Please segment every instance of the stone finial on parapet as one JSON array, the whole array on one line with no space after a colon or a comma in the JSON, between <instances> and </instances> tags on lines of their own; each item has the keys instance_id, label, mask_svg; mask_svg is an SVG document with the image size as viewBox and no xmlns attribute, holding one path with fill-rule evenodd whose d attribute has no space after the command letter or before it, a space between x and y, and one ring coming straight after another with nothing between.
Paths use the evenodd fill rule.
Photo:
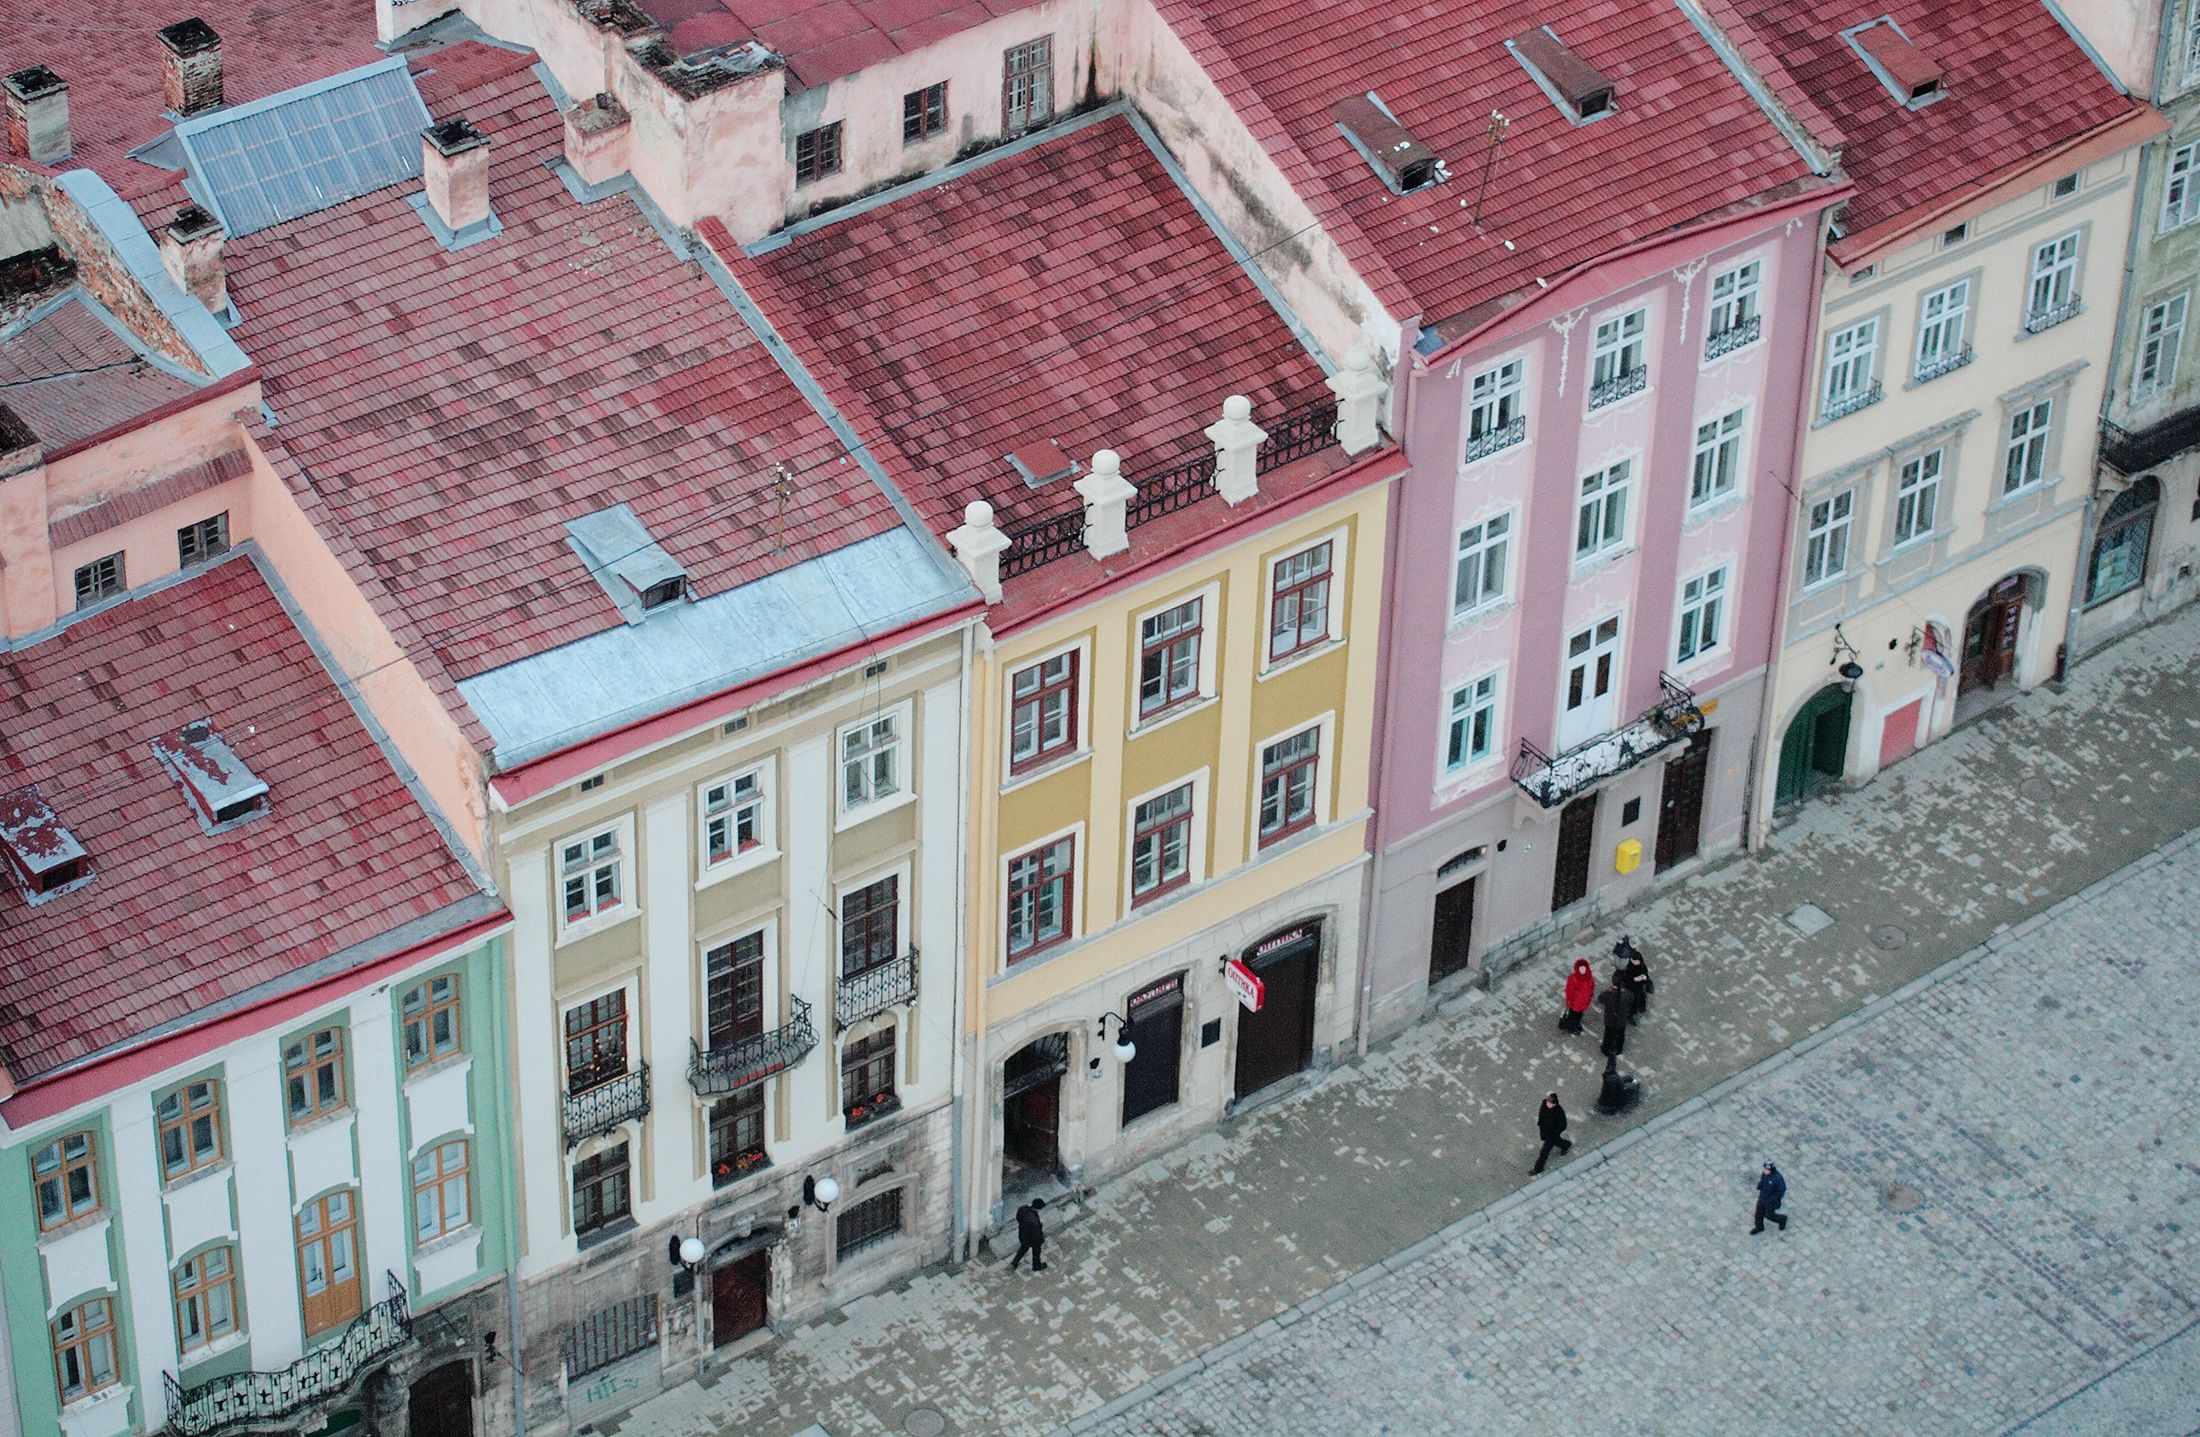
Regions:
<instances>
[{"instance_id":1,"label":"stone finial on parapet","mask_svg":"<svg viewBox=\"0 0 2200 1437\"><path fill-rule=\"evenodd\" d=\"M1216 490L1226 502L1234 506L1258 494L1258 451L1267 434L1251 421L1251 401L1243 396L1231 396L1224 401L1223 418L1203 431L1216 448Z\"/></svg>"},{"instance_id":2,"label":"stone finial on parapet","mask_svg":"<svg viewBox=\"0 0 2200 1437\"><path fill-rule=\"evenodd\" d=\"M1001 601L1000 557L1009 545L1009 539L995 524L993 506L982 500L969 502L964 508L964 523L946 535L958 561L970 576L989 604Z\"/></svg>"},{"instance_id":3,"label":"stone finial on parapet","mask_svg":"<svg viewBox=\"0 0 2200 1437\"><path fill-rule=\"evenodd\" d=\"M1120 474L1120 457L1116 451L1103 448L1093 456L1089 473L1073 485L1085 501L1086 525L1085 540L1088 550L1095 559L1105 559L1128 549L1127 506L1138 490Z\"/></svg>"},{"instance_id":4,"label":"stone finial on parapet","mask_svg":"<svg viewBox=\"0 0 2200 1437\"><path fill-rule=\"evenodd\" d=\"M1342 368L1326 382L1338 401L1337 438L1347 454L1357 455L1382 443L1381 413L1388 386L1376 369L1373 360L1365 349L1355 348L1346 355Z\"/></svg>"}]
</instances>

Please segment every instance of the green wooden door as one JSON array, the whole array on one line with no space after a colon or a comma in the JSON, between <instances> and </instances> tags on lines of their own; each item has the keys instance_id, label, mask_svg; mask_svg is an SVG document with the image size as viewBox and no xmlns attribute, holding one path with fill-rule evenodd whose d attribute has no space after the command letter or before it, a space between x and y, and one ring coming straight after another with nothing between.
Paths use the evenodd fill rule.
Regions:
<instances>
[{"instance_id":1,"label":"green wooden door","mask_svg":"<svg viewBox=\"0 0 2200 1437\"><path fill-rule=\"evenodd\" d=\"M1776 806L1790 805L1842 777L1850 724L1851 695L1838 686L1828 686L1805 705L1791 723L1783 740L1776 790Z\"/></svg>"}]
</instances>

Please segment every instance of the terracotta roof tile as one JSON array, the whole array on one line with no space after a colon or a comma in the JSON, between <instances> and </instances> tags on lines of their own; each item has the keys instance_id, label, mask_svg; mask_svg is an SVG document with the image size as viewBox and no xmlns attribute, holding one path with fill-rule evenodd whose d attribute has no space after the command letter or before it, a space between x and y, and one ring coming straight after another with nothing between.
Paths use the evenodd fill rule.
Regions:
<instances>
[{"instance_id":1,"label":"terracotta roof tile","mask_svg":"<svg viewBox=\"0 0 2200 1437\"><path fill-rule=\"evenodd\" d=\"M50 454L192 393L194 386L147 361L142 351L123 339L76 294L0 343L0 396L38 436Z\"/></svg>"}]
</instances>

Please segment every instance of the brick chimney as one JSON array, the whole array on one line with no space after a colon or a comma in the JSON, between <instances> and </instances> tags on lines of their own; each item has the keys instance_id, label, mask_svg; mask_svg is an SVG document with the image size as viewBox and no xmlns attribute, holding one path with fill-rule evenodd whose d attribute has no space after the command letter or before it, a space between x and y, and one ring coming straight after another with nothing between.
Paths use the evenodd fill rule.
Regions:
<instances>
[{"instance_id":1,"label":"brick chimney","mask_svg":"<svg viewBox=\"0 0 2200 1437\"><path fill-rule=\"evenodd\" d=\"M37 163L53 165L70 158L72 147L68 110L67 82L44 65L35 65L7 75L0 85L5 90L6 130L9 151Z\"/></svg>"},{"instance_id":2,"label":"brick chimney","mask_svg":"<svg viewBox=\"0 0 2200 1437\"><path fill-rule=\"evenodd\" d=\"M564 146L567 161L584 185L594 186L629 170L628 147L631 124L630 114L612 94L601 93L568 109L565 117Z\"/></svg>"},{"instance_id":3,"label":"brick chimney","mask_svg":"<svg viewBox=\"0 0 2200 1437\"><path fill-rule=\"evenodd\" d=\"M197 205L181 207L161 234L160 247L164 267L176 283L218 316L228 309L223 251L226 232L212 214Z\"/></svg>"},{"instance_id":4,"label":"brick chimney","mask_svg":"<svg viewBox=\"0 0 2200 1437\"><path fill-rule=\"evenodd\" d=\"M223 103L221 44L218 34L201 18L193 17L162 28L157 33L165 49L164 78L165 101L169 110L181 116L193 116L218 107Z\"/></svg>"},{"instance_id":5,"label":"brick chimney","mask_svg":"<svg viewBox=\"0 0 2200 1437\"><path fill-rule=\"evenodd\" d=\"M423 129L423 179L426 198L443 225L455 235L490 219L488 185L490 141L464 118L453 117Z\"/></svg>"}]
</instances>

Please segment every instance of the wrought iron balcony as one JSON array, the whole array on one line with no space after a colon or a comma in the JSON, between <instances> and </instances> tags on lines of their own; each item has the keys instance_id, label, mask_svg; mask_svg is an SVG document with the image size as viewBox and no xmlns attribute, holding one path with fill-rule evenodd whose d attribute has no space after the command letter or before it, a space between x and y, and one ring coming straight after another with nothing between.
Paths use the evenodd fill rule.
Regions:
<instances>
[{"instance_id":1,"label":"wrought iron balcony","mask_svg":"<svg viewBox=\"0 0 2200 1437\"><path fill-rule=\"evenodd\" d=\"M1822 410L1819 423L1828 423L1877 403L1883 398L1883 385L1876 380L1869 388L1858 392L1828 399Z\"/></svg>"},{"instance_id":2,"label":"wrought iron balcony","mask_svg":"<svg viewBox=\"0 0 2200 1437\"><path fill-rule=\"evenodd\" d=\"M1503 425L1485 431L1469 439L1466 450L1466 460L1474 461L1524 442L1526 422L1525 415L1520 413Z\"/></svg>"},{"instance_id":3,"label":"wrought iron balcony","mask_svg":"<svg viewBox=\"0 0 2200 1437\"><path fill-rule=\"evenodd\" d=\"M1593 410L1640 392L1647 386L1647 367L1643 366L1623 372L1601 383L1593 385L1589 394L1589 408Z\"/></svg>"},{"instance_id":4,"label":"wrought iron balcony","mask_svg":"<svg viewBox=\"0 0 2200 1437\"><path fill-rule=\"evenodd\" d=\"M2027 316L2024 327L2027 332L2036 334L2066 322L2083 312L2083 305L2079 296L2072 294L2064 303L2033 311Z\"/></svg>"},{"instance_id":5,"label":"wrought iron balcony","mask_svg":"<svg viewBox=\"0 0 2200 1437\"><path fill-rule=\"evenodd\" d=\"M567 1094L563 1104L563 1124L566 1147L570 1149L598 1134L609 1131L625 1122L646 1116L651 1110L648 1082L648 1063L637 1063L631 1071L575 1094Z\"/></svg>"},{"instance_id":6,"label":"wrought iron balcony","mask_svg":"<svg viewBox=\"0 0 2200 1437\"><path fill-rule=\"evenodd\" d=\"M1975 357L1973 348L1967 345L1958 350L1919 362L1914 372L1913 383L1922 384L1970 364Z\"/></svg>"},{"instance_id":7,"label":"wrought iron balcony","mask_svg":"<svg viewBox=\"0 0 2200 1437\"><path fill-rule=\"evenodd\" d=\"M1747 321L1708 333L1706 344L1706 359L1715 359L1754 342L1762 335L1762 315L1752 315Z\"/></svg>"},{"instance_id":8,"label":"wrought iron balcony","mask_svg":"<svg viewBox=\"0 0 2200 1437\"><path fill-rule=\"evenodd\" d=\"M918 952L913 948L908 954L840 979L836 990L835 1029L842 1030L897 1005L913 1002L918 994Z\"/></svg>"},{"instance_id":9,"label":"wrought iron balcony","mask_svg":"<svg viewBox=\"0 0 2200 1437\"><path fill-rule=\"evenodd\" d=\"M2178 412L2141 430L2133 432L2113 423L2103 423L2102 457L2109 465L2127 476L2136 476L2200 446L2200 404Z\"/></svg>"},{"instance_id":10,"label":"wrought iron balcony","mask_svg":"<svg viewBox=\"0 0 2200 1437\"><path fill-rule=\"evenodd\" d=\"M690 1041L693 1054L687 1074L692 1088L700 1098L727 1095L797 1064L819 1041L811 1020L811 1006L799 998L790 998L792 1016L789 1022L778 1028L722 1046L704 1049Z\"/></svg>"},{"instance_id":11,"label":"wrought iron balcony","mask_svg":"<svg viewBox=\"0 0 2200 1437\"><path fill-rule=\"evenodd\" d=\"M1599 781L1617 775L1702 728L1704 717L1692 690L1669 675L1660 674L1662 697L1633 723L1599 737L1554 758L1524 739L1511 772L1514 783L1545 809L1556 808Z\"/></svg>"},{"instance_id":12,"label":"wrought iron balcony","mask_svg":"<svg viewBox=\"0 0 2200 1437\"><path fill-rule=\"evenodd\" d=\"M389 1296L355 1318L340 1339L316 1348L278 1372L238 1372L184 1389L173 1375L163 1373L168 1415L165 1431L175 1437L212 1437L246 1425L278 1420L297 1413L319 1401L348 1393L359 1379L412 1341L412 1322L405 1288L393 1273L386 1273Z\"/></svg>"}]
</instances>

